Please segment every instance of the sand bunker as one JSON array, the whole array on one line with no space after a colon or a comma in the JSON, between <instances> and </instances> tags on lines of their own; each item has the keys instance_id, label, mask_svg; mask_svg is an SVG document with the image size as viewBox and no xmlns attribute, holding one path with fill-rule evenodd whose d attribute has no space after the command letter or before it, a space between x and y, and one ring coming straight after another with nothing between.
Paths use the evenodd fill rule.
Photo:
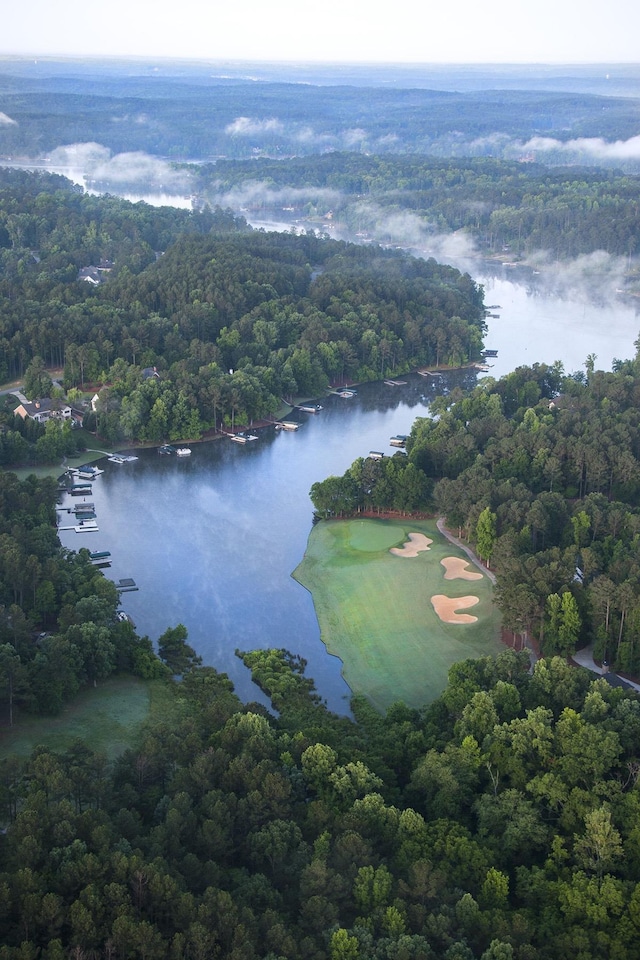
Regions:
<instances>
[{"instance_id":1,"label":"sand bunker","mask_svg":"<svg viewBox=\"0 0 640 960\"><path fill-rule=\"evenodd\" d=\"M444 579L449 580L460 579L468 581L482 579L484 575L479 572L467 569L469 565L469 562L457 557L447 557L440 561L445 570Z\"/></svg>"},{"instance_id":2,"label":"sand bunker","mask_svg":"<svg viewBox=\"0 0 640 960\"><path fill-rule=\"evenodd\" d=\"M443 595L435 595L430 598L436 613L441 620L446 623L452 624L477 622L477 617L467 614L462 614L455 612L459 609L465 609L474 606L479 602L479 597L471 595L457 598L450 598Z\"/></svg>"},{"instance_id":3,"label":"sand bunker","mask_svg":"<svg viewBox=\"0 0 640 960\"><path fill-rule=\"evenodd\" d=\"M402 547L394 547L390 548L390 553L397 556L408 558L417 556L421 552L430 549L430 545L434 541L421 533L415 533L413 532L408 534L409 540L404 543Z\"/></svg>"}]
</instances>

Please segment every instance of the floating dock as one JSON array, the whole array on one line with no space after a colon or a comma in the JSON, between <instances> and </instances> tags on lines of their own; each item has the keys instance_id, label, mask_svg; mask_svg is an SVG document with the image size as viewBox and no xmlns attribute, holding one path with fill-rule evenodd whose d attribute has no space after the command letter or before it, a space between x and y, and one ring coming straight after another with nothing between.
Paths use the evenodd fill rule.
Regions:
<instances>
[{"instance_id":1,"label":"floating dock","mask_svg":"<svg viewBox=\"0 0 640 960\"><path fill-rule=\"evenodd\" d=\"M131 592L136 591L139 589L134 580L130 578L122 578L116 582L116 589L120 592Z\"/></svg>"}]
</instances>

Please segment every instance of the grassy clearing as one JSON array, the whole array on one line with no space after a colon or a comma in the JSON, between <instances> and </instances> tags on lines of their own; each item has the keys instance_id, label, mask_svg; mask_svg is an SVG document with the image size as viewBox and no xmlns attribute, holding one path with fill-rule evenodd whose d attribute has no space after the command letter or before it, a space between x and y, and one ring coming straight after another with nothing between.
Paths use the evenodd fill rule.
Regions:
<instances>
[{"instance_id":1,"label":"grassy clearing","mask_svg":"<svg viewBox=\"0 0 640 960\"><path fill-rule=\"evenodd\" d=\"M497 654L500 650L500 619L492 601L492 585L486 576L477 581L445 580L441 560L451 555L469 559L441 536L433 521L355 519L317 524L311 532L304 559L292 575L312 593L322 637L329 651L342 659L344 677L354 692L365 694L380 711L399 699L416 708L436 698L445 688L450 665L465 658ZM471 594L479 597L479 603L469 612L478 617L477 624L444 624L435 613L430 599L435 593L457 598ZM422 533L433 540L430 549L410 559L389 554L390 547L402 546L411 532Z\"/></svg>"},{"instance_id":2,"label":"grassy clearing","mask_svg":"<svg viewBox=\"0 0 640 960\"><path fill-rule=\"evenodd\" d=\"M97 688L87 688L57 717L36 718L22 717L13 729L4 728L0 733L0 758L9 755L29 756L36 745L43 745L56 752L66 750L76 738L81 738L96 751L103 753L110 759L117 757L134 744L141 726L146 721L164 715L173 699L167 685L159 681L146 682L126 675L103 681Z\"/></svg>"}]
</instances>

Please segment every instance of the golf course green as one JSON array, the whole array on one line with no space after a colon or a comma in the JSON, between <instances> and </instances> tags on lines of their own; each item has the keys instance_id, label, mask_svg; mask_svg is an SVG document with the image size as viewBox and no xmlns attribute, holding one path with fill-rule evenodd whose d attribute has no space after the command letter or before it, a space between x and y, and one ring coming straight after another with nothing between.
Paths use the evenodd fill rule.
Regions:
<instances>
[{"instance_id":1,"label":"golf course green","mask_svg":"<svg viewBox=\"0 0 640 960\"><path fill-rule=\"evenodd\" d=\"M384 711L396 700L417 708L433 700L444 690L450 665L460 660L500 653L500 616L492 601L492 583L463 553L440 534L434 521L364 519L319 522L311 531L304 558L292 576L311 592L322 636L328 651L342 659L344 677L354 693L365 695L378 710ZM462 622L445 622L458 616L445 608L457 609L448 599L463 598L458 608Z\"/></svg>"}]
</instances>

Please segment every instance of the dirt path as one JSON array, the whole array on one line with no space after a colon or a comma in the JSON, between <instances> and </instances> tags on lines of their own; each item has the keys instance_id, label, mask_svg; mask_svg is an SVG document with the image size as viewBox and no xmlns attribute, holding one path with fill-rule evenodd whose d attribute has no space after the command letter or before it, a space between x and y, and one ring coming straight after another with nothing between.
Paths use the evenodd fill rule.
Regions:
<instances>
[{"instance_id":1,"label":"dirt path","mask_svg":"<svg viewBox=\"0 0 640 960\"><path fill-rule=\"evenodd\" d=\"M438 530L446 539L464 552L470 559L490 580L495 586L496 578L492 571L485 567L469 546L465 545L461 540L453 535L445 526L445 518L439 517L436 522Z\"/></svg>"}]
</instances>

